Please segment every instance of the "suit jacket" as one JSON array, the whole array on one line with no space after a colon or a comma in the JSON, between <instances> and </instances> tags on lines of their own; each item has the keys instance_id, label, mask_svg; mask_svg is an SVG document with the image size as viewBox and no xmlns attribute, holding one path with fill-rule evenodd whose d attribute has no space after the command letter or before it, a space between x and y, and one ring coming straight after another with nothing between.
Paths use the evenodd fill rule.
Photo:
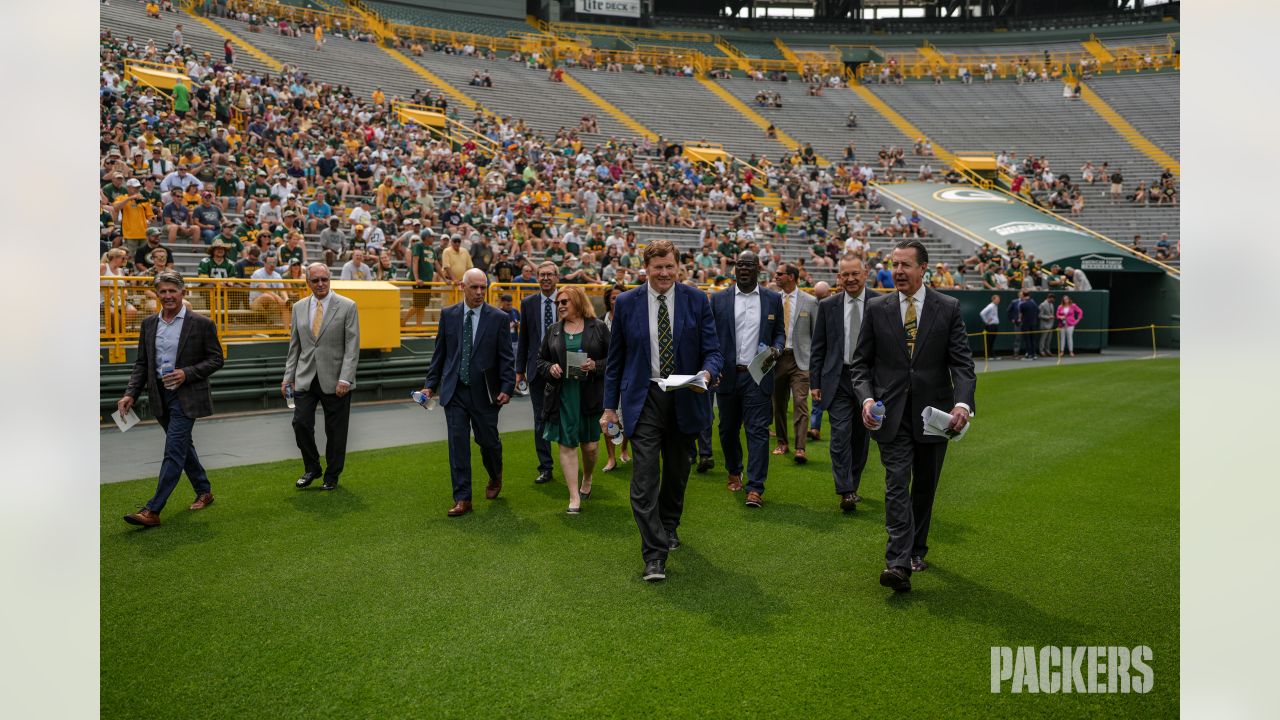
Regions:
<instances>
[{"instance_id":1,"label":"suit jacket","mask_svg":"<svg viewBox=\"0 0 1280 720\"><path fill-rule=\"evenodd\" d=\"M810 387L818 389L822 392L822 407L826 407L830 400L835 394L844 373L844 356L846 344L845 292L841 290L819 303L815 332L811 347L810 370ZM878 294L864 288L863 295L863 321L861 327L866 327L866 314L872 299Z\"/></svg>"},{"instance_id":2,"label":"suit jacket","mask_svg":"<svg viewBox=\"0 0 1280 720\"><path fill-rule=\"evenodd\" d=\"M521 300L520 310L521 318L516 355L517 371L525 374L528 382L533 382L538 376L538 359L543 337L543 316L542 303L544 296L540 290ZM554 312L552 317L559 317Z\"/></svg>"},{"instance_id":3,"label":"suit jacket","mask_svg":"<svg viewBox=\"0 0 1280 720\"><path fill-rule=\"evenodd\" d=\"M182 369L187 377L176 392L183 412L190 419L212 415L212 408L208 378L223 365L224 358L215 323L192 310L187 310L181 330L176 354L175 369ZM169 409L161 399L159 379L156 372L156 346L155 337L159 319L159 314L145 318L142 323L135 362L125 393L136 401L145 387L148 394L152 413L158 418L167 415Z\"/></svg>"},{"instance_id":4,"label":"suit jacket","mask_svg":"<svg viewBox=\"0 0 1280 720\"><path fill-rule=\"evenodd\" d=\"M479 307L480 315L475 336L472 340L471 384L485 383L485 372L496 372L498 380L498 391L511 396L514 391L514 358L510 336L510 317L504 312L486 303ZM438 397L441 405L448 405L458 385L462 353L463 324L467 307L464 301L443 309L441 315L433 353L424 385Z\"/></svg>"},{"instance_id":5,"label":"suit jacket","mask_svg":"<svg viewBox=\"0 0 1280 720\"><path fill-rule=\"evenodd\" d=\"M915 442L946 442L945 438L924 436L920 417L924 407L930 405L948 412L959 402L976 411L974 400L976 376L958 300L930 289L926 289L913 357L909 357L897 290L874 298L868 303L855 352L851 379L859 408L869 399L882 400L886 407L885 421L872 435L878 441L888 441L896 434L904 413L909 413Z\"/></svg>"},{"instance_id":6,"label":"suit jacket","mask_svg":"<svg viewBox=\"0 0 1280 720\"><path fill-rule=\"evenodd\" d=\"M723 361L723 367L716 393L732 393L737 386L736 329L736 300L737 286L735 285L711 295L711 304ZM760 322L759 334L755 343L777 348L780 352L786 342L783 327L781 294L759 286ZM773 372L768 372L761 380L759 387L766 394L771 393L773 388Z\"/></svg>"},{"instance_id":7,"label":"suit jacket","mask_svg":"<svg viewBox=\"0 0 1280 720\"><path fill-rule=\"evenodd\" d=\"M313 298L307 297L295 302L292 309L292 326L283 381L294 383L295 392L306 392L315 382L324 394L335 394L339 380L345 380L354 389L359 353L359 328L358 309L354 301L331 292L318 337L313 337L311 332L310 311Z\"/></svg>"},{"instance_id":8,"label":"suit jacket","mask_svg":"<svg viewBox=\"0 0 1280 720\"><path fill-rule=\"evenodd\" d=\"M594 318L588 318L584 321L582 349L596 364L596 369L588 373L587 377L579 380L580 394L580 412L584 415L597 417L603 412L604 374L608 359L610 331L602 321ZM563 321L557 321L549 330L540 346L537 367L538 376L546 383L542 408L543 419L549 422L558 422L562 381L550 376L550 367L557 363L563 369L567 367L567 352Z\"/></svg>"},{"instance_id":9,"label":"suit jacket","mask_svg":"<svg viewBox=\"0 0 1280 720\"><path fill-rule=\"evenodd\" d=\"M604 391L604 408L619 410L625 433L629 438L636 426L651 383L648 307L648 283L618 295L615 303ZM673 327L674 375L694 374L705 370L713 380L722 370L722 358L709 302L705 293L677 282L675 289L675 309ZM678 390L674 397L678 431L687 435L698 433L711 426L711 404L692 391Z\"/></svg>"},{"instance_id":10,"label":"suit jacket","mask_svg":"<svg viewBox=\"0 0 1280 720\"><path fill-rule=\"evenodd\" d=\"M817 299L812 295L801 290L797 292L798 309L796 311L795 326L792 332L792 341L794 358L799 369L804 372L809 372L810 366L812 337L815 331L818 308Z\"/></svg>"}]
</instances>

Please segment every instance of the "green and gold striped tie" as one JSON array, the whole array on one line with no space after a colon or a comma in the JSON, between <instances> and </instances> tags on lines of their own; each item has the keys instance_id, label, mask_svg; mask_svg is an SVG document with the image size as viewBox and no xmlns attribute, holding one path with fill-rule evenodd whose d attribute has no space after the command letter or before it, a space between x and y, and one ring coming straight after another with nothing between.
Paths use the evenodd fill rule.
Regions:
<instances>
[{"instance_id":1,"label":"green and gold striped tie","mask_svg":"<svg viewBox=\"0 0 1280 720\"><path fill-rule=\"evenodd\" d=\"M673 340L671 323L665 295L659 293L658 298L659 303L658 312L658 335L660 370L660 376L665 378L671 375L674 363L672 346Z\"/></svg>"},{"instance_id":2,"label":"green and gold striped tie","mask_svg":"<svg viewBox=\"0 0 1280 720\"><path fill-rule=\"evenodd\" d=\"M914 296L908 296L907 301L908 305L905 316L904 325L906 336L909 356L913 356L916 337L917 335L917 312L914 303Z\"/></svg>"}]
</instances>

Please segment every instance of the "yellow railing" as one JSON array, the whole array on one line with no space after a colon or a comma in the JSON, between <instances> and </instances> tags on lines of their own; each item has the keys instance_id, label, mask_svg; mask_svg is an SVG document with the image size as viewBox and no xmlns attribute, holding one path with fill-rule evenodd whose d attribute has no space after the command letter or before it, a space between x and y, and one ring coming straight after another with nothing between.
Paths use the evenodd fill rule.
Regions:
<instances>
[{"instance_id":1,"label":"yellow railing","mask_svg":"<svg viewBox=\"0 0 1280 720\"><path fill-rule=\"evenodd\" d=\"M641 28L631 28L583 23L571 23L567 22L545 23L539 22L539 29L556 34L576 35L585 34L626 38L630 39L642 38L682 42L703 42L712 43L718 41L718 36L707 33L657 30Z\"/></svg>"},{"instance_id":2,"label":"yellow railing","mask_svg":"<svg viewBox=\"0 0 1280 720\"><path fill-rule=\"evenodd\" d=\"M1174 50L1171 42L1158 44L1106 48L1116 58L1111 62L1103 62L1087 51L1050 51L1047 63L1043 52L1009 53L973 53L933 51L927 54L915 48L889 51L877 50L885 60L878 63L866 63L858 67L859 78L865 82L874 80L885 66L891 64L907 78L918 80L939 75L945 78L956 78L961 67L965 67L977 82L982 76L981 65L990 65L995 77L1005 79L1016 76L1019 68L1047 73L1053 78L1077 76L1080 71L1082 61L1087 61L1092 73L1101 73L1179 68L1179 56ZM870 47L833 45L833 51L851 47ZM1151 58L1150 64L1143 60L1147 57Z\"/></svg>"},{"instance_id":3,"label":"yellow railing","mask_svg":"<svg viewBox=\"0 0 1280 720\"><path fill-rule=\"evenodd\" d=\"M493 157L501 150L496 142L465 124L451 118L434 106L411 103L397 100L392 103L392 111L404 122L416 122L415 118L410 113L400 114L399 109L440 114L444 124L443 128L423 123L419 123L436 137L455 142L473 141L482 153Z\"/></svg>"},{"instance_id":4,"label":"yellow railing","mask_svg":"<svg viewBox=\"0 0 1280 720\"><path fill-rule=\"evenodd\" d=\"M283 18L298 23L323 26L327 31L332 31L336 28L349 29L368 30L363 18L352 12L324 11L310 9L264 0L231 0L228 5L229 9L236 11L247 11L262 16L270 16L279 19Z\"/></svg>"},{"instance_id":5,"label":"yellow railing","mask_svg":"<svg viewBox=\"0 0 1280 720\"><path fill-rule=\"evenodd\" d=\"M386 24L389 31L402 38L424 42L445 44L457 47L471 45L477 48L509 52L519 51L523 53L542 50L546 47L554 47L553 39L526 33L515 33L511 36L504 37L483 35L472 33L431 28L415 25L390 22Z\"/></svg>"}]
</instances>

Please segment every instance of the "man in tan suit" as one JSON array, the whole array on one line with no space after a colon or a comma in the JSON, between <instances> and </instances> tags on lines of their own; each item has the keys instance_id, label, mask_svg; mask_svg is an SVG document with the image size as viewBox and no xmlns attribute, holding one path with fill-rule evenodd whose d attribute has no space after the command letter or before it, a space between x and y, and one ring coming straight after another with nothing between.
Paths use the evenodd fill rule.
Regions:
<instances>
[{"instance_id":1,"label":"man in tan suit","mask_svg":"<svg viewBox=\"0 0 1280 720\"><path fill-rule=\"evenodd\" d=\"M350 391L354 387L359 353L359 324L357 307L353 301L330 291L330 270L322 263L311 263L306 274L311 296L295 303L292 309L292 327L282 389L286 396L292 387L296 405L292 422L298 446L303 455L304 473L296 482L296 488L305 488L324 473L323 490L336 489L344 465L350 407ZM316 404L324 406L327 468L323 472L314 436Z\"/></svg>"},{"instance_id":2,"label":"man in tan suit","mask_svg":"<svg viewBox=\"0 0 1280 720\"><path fill-rule=\"evenodd\" d=\"M807 463L805 446L809 421L808 399L809 393L809 366L811 343L817 320L817 302L814 296L798 289L799 272L795 265L785 264L776 271L775 278L782 296L785 337L784 350L775 367L772 403L777 443L773 455L784 455L789 451L786 413L789 396L793 403L793 427L795 439L794 460L797 464Z\"/></svg>"}]
</instances>

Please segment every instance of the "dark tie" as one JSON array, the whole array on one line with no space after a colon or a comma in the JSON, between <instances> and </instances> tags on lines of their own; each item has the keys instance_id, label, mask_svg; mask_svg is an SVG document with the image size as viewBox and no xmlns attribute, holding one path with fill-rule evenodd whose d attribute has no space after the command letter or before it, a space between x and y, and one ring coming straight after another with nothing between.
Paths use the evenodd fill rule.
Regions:
<instances>
[{"instance_id":1,"label":"dark tie","mask_svg":"<svg viewBox=\"0 0 1280 720\"><path fill-rule=\"evenodd\" d=\"M471 368L473 333L472 326L474 310L468 309L465 316L462 344L462 358L460 372L460 380L465 385L470 385L471 379Z\"/></svg>"},{"instance_id":2,"label":"dark tie","mask_svg":"<svg viewBox=\"0 0 1280 720\"><path fill-rule=\"evenodd\" d=\"M913 356L915 342L917 334L917 312L914 303L914 296L907 296L908 305L905 316L904 327L906 335L909 356Z\"/></svg>"},{"instance_id":3,"label":"dark tie","mask_svg":"<svg viewBox=\"0 0 1280 720\"><path fill-rule=\"evenodd\" d=\"M545 337L547 331L554 322L551 299L544 296L544 309L542 335Z\"/></svg>"},{"instance_id":4,"label":"dark tie","mask_svg":"<svg viewBox=\"0 0 1280 720\"><path fill-rule=\"evenodd\" d=\"M661 293L658 297L659 304L658 313L658 335L660 370L660 376L666 378L673 372L672 331L669 312L666 303L666 296Z\"/></svg>"}]
</instances>

